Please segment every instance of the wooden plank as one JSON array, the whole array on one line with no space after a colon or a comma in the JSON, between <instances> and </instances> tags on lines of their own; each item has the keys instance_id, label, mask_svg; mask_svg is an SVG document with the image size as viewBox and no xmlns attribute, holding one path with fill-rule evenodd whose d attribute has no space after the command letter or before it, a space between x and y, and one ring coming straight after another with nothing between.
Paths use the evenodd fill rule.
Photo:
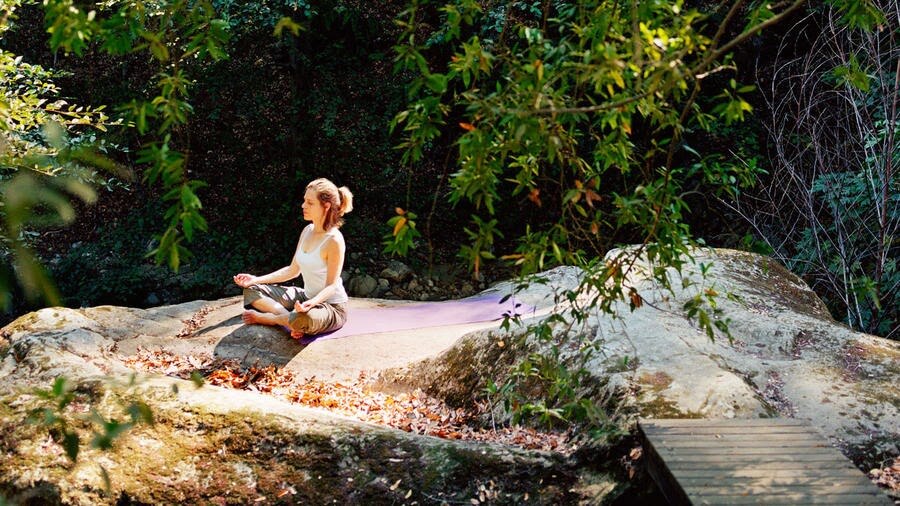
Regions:
<instances>
[{"instance_id":1,"label":"wooden plank","mask_svg":"<svg viewBox=\"0 0 900 506\"><path fill-rule=\"evenodd\" d=\"M751 419L647 419L640 422L642 428L646 428L651 430L655 427L746 427L762 426L766 427L785 426L801 426L810 427L809 423L803 420L788 418L755 418Z\"/></svg>"},{"instance_id":2,"label":"wooden plank","mask_svg":"<svg viewBox=\"0 0 900 506\"><path fill-rule=\"evenodd\" d=\"M726 497L700 497L694 498L693 505L742 505L759 504L769 506L824 504L852 506L893 506L893 502L886 495L862 494L830 495L824 495L804 493L792 493L790 494Z\"/></svg>"},{"instance_id":3,"label":"wooden plank","mask_svg":"<svg viewBox=\"0 0 900 506\"><path fill-rule=\"evenodd\" d=\"M686 454L683 459L675 460L671 462L701 462L712 467L735 469L758 468L764 463L771 463L764 466L766 468L796 469L805 468L811 468L822 469L835 467L840 468L852 468L852 464L848 462L838 462L825 452L817 455L812 455L807 458L803 458L799 455L789 455L767 454L743 455L740 461L728 455L719 456L707 454ZM664 455L668 458L674 452L670 451ZM660 450L661 459L665 449ZM678 454L673 458L678 459ZM779 462L781 465L774 464Z\"/></svg>"},{"instance_id":4,"label":"wooden plank","mask_svg":"<svg viewBox=\"0 0 900 506\"><path fill-rule=\"evenodd\" d=\"M758 435L781 434L787 435L796 434L810 434L811 430L798 426L791 426L787 427L751 427L743 429L736 427L702 427L690 428L686 427L670 428L661 428L653 430L649 430L644 433L650 436L654 437L675 436L690 436L721 435Z\"/></svg>"},{"instance_id":5,"label":"wooden plank","mask_svg":"<svg viewBox=\"0 0 900 506\"><path fill-rule=\"evenodd\" d=\"M648 437L652 437L655 441L662 441L676 443L691 443L699 441L719 442L738 441L745 441L758 444L769 443L776 443L778 444L796 442L803 442L831 446L827 441L817 434L811 434L808 432L796 432L792 434L724 434L720 433L698 434L648 434Z\"/></svg>"},{"instance_id":6,"label":"wooden plank","mask_svg":"<svg viewBox=\"0 0 900 506\"><path fill-rule=\"evenodd\" d=\"M828 455L835 459L841 454L834 449L829 447L812 447L806 446L784 447L775 447L743 446L726 444L717 446L711 445L681 447L673 445L662 445L658 446L658 451L674 451L680 454L737 454L741 455L764 454L783 455L788 454L793 456L806 455Z\"/></svg>"},{"instance_id":7,"label":"wooden plank","mask_svg":"<svg viewBox=\"0 0 900 506\"><path fill-rule=\"evenodd\" d=\"M671 504L893 504L891 500L873 484L845 457L805 421L790 419L725 420L645 420L638 424L644 438L648 469Z\"/></svg>"},{"instance_id":8,"label":"wooden plank","mask_svg":"<svg viewBox=\"0 0 900 506\"><path fill-rule=\"evenodd\" d=\"M717 447L719 448L762 447L795 448L831 448L837 451L829 442L818 438L790 439L782 441L777 440L771 441L761 438L756 440L750 439L740 439L704 437L699 437L695 436L683 439L681 438L676 439L668 437L656 438L660 445L681 448L696 448Z\"/></svg>"},{"instance_id":9,"label":"wooden plank","mask_svg":"<svg viewBox=\"0 0 900 506\"><path fill-rule=\"evenodd\" d=\"M787 456L784 449L775 448L731 447L724 446L720 448L709 447L705 448L694 447L690 448L682 448L662 447L657 449L664 458L668 458L668 455L700 457L698 456L720 456L726 461L731 461L737 456L770 456L784 458L790 461L801 459L807 459L813 461L836 459L835 453L825 448L805 448L793 449Z\"/></svg>"},{"instance_id":10,"label":"wooden plank","mask_svg":"<svg viewBox=\"0 0 900 506\"><path fill-rule=\"evenodd\" d=\"M845 493L852 488L854 493L866 493L871 491L871 483L863 478L853 479L830 477L806 478L783 477L779 478L758 478L750 479L728 478L694 478L688 479L678 478L678 482L686 491L701 490L708 488L725 491L736 490L737 493L754 490L758 493L768 493L779 487L789 487L795 489L813 489L813 491L835 491L835 493Z\"/></svg>"},{"instance_id":11,"label":"wooden plank","mask_svg":"<svg viewBox=\"0 0 900 506\"><path fill-rule=\"evenodd\" d=\"M747 486L721 487L685 487L685 491L691 499L701 497L731 497L749 495L787 495L791 494L854 495L876 495L872 485L861 487L857 486L821 488L813 487L796 487L776 485L771 487L746 485Z\"/></svg>"},{"instance_id":12,"label":"wooden plank","mask_svg":"<svg viewBox=\"0 0 900 506\"><path fill-rule=\"evenodd\" d=\"M740 478L745 479L770 479L791 478L804 479L827 478L858 478L868 480L856 468L846 467L821 468L817 466L806 466L802 468L774 468L764 469L756 467L752 468L711 468L705 467L694 469L683 469L673 470L673 473L680 483L686 480L699 478L720 479Z\"/></svg>"},{"instance_id":13,"label":"wooden plank","mask_svg":"<svg viewBox=\"0 0 900 506\"><path fill-rule=\"evenodd\" d=\"M829 461L807 462L802 461L788 462L784 462L776 460L772 460L765 462L757 462L752 465L745 465L741 463L736 464L727 462L712 462L700 460L694 462L682 462L668 465L672 472L692 471L697 470L728 471L732 471L746 469L754 469L788 471L804 471L813 469L830 470L848 470L859 473L860 471L854 467L849 467L841 463L837 463Z\"/></svg>"},{"instance_id":14,"label":"wooden plank","mask_svg":"<svg viewBox=\"0 0 900 506\"><path fill-rule=\"evenodd\" d=\"M670 505L676 506L683 505L691 505L692 503L667 466L662 460L659 455L655 450L652 443L645 439L644 451L643 453L648 473L653 479L662 494ZM640 423L637 429L641 430Z\"/></svg>"},{"instance_id":15,"label":"wooden plank","mask_svg":"<svg viewBox=\"0 0 900 506\"><path fill-rule=\"evenodd\" d=\"M734 426L730 427L712 426L690 426L668 427L657 427L647 428L644 432L648 435L692 435L715 434L744 434L748 435L759 434L809 434L811 428L807 426L795 425L777 426L754 426L746 427Z\"/></svg>"}]
</instances>

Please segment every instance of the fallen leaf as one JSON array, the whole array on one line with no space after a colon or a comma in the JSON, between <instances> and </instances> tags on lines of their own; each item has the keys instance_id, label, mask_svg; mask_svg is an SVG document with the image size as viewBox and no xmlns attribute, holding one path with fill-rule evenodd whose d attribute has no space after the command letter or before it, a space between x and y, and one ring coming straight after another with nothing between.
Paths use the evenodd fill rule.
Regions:
<instances>
[{"instance_id":1,"label":"fallen leaf","mask_svg":"<svg viewBox=\"0 0 900 506\"><path fill-rule=\"evenodd\" d=\"M630 294L630 299L631 303L634 308L639 308L643 305L641 296L640 296L635 289L631 289Z\"/></svg>"},{"instance_id":2,"label":"fallen leaf","mask_svg":"<svg viewBox=\"0 0 900 506\"><path fill-rule=\"evenodd\" d=\"M528 199L540 208L542 204L540 197L540 191L538 188L534 188L529 192Z\"/></svg>"}]
</instances>

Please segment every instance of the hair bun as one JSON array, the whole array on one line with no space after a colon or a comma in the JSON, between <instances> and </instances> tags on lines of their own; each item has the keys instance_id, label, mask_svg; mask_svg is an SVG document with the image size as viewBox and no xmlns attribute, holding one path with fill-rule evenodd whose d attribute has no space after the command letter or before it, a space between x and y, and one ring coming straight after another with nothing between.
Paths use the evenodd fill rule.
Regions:
<instances>
[{"instance_id":1,"label":"hair bun","mask_svg":"<svg viewBox=\"0 0 900 506\"><path fill-rule=\"evenodd\" d=\"M345 186L341 186L338 190L340 197L340 208L341 214L345 214L351 212L353 209L353 195L349 189Z\"/></svg>"}]
</instances>

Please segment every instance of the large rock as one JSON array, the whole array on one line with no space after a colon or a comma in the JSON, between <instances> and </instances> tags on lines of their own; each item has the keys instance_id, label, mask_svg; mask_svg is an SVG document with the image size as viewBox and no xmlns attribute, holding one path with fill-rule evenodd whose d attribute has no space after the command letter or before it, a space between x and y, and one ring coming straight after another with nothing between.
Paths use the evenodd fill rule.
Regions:
<instances>
[{"instance_id":1,"label":"large rock","mask_svg":"<svg viewBox=\"0 0 900 506\"><path fill-rule=\"evenodd\" d=\"M608 397L611 389L624 395L638 416L650 418L728 418L793 417L807 419L857 462L872 465L880 458L897 456L900 437L900 343L854 331L833 320L822 302L803 281L769 258L749 253L720 249L695 251L695 264L684 267L682 276L697 283L684 288L679 275L673 274L674 295L654 284L647 275L652 267L639 260L625 282L639 293L645 304L632 312L625 300L614 303L619 319L594 313L572 331L573 339L563 339L562 324L555 340L564 357L577 355L581 345L596 345L599 351L586 366L594 380L583 386L585 395ZM542 345L530 337L517 347L516 340L490 329L468 334L442 355L386 373L383 381L421 388L462 405L472 400L471 392L492 379L505 377L510 366ZM713 341L685 317L684 303L710 288L720 293L716 303L728 320L733 342L721 334ZM563 288L579 274L573 268L554 271L548 285ZM710 265L705 282L700 273L702 264ZM623 252L617 249L609 254L608 260ZM567 305L561 305L559 314L566 314Z\"/></svg>"},{"instance_id":2,"label":"large rock","mask_svg":"<svg viewBox=\"0 0 900 506\"><path fill-rule=\"evenodd\" d=\"M380 277L388 280L393 283L401 283L413 275L412 269L405 264L395 260L389 262L388 266L381 271Z\"/></svg>"},{"instance_id":3,"label":"large rock","mask_svg":"<svg viewBox=\"0 0 900 506\"><path fill-rule=\"evenodd\" d=\"M411 363L440 353L468 331L499 325L491 322L346 338L303 345L278 328L242 325L240 297L213 301L201 301L147 310L108 306L83 309L50 308L26 315L0 330L0 456L0 496L16 504L252 504L258 502L292 504L398 504L467 503L481 499L499 504L560 504L601 497L616 486L615 479L574 466L571 459L560 453L527 450L511 445L459 441L414 434L302 406L256 392L230 390L152 374L140 374L135 385L127 379L136 372L126 366L127 359L142 350L161 350L184 357L212 356L239 360L245 365L278 365L300 376L352 380L363 370L375 371ZM49 405L34 394L39 389L47 390L60 375L75 387L75 401L64 410L68 429L80 433L83 443L91 439L91 412L123 420L123 407L137 399L150 404L156 424L140 425L118 438L112 451L103 452L84 446L76 464L69 461L61 444L49 436L52 430L26 421L33 410ZM351 307L403 305L403 301L352 300ZM105 491L105 475L111 488Z\"/></svg>"},{"instance_id":4,"label":"large rock","mask_svg":"<svg viewBox=\"0 0 900 506\"><path fill-rule=\"evenodd\" d=\"M363 274L351 278L348 284L348 290L350 295L356 297L370 297L378 290L378 281L373 277L367 274Z\"/></svg>"},{"instance_id":5,"label":"large rock","mask_svg":"<svg viewBox=\"0 0 900 506\"><path fill-rule=\"evenodd\" d=\"M189 382L166 378L150 378L139 384L139 396L153 406L156 424L140 426L119 439L113 452L84 451L75 465L69 463L59 446L48 439L47 430L25 421L27 409L37 406L33 395L18 389L5 393L0 404L0 451L5 456L0 471L0 493L14 504L253 504L258 502L289 504L365 504L467 502L488 490L498 503L514 504L526 499L538 504L555 504L579 499L570 489L579 481L574 471L559 454L523 450L501 445L463 443L411 434L297 406L254 393L207 387L197 389ZM118 396L134 395L119 390L99 389L81 381L79 402L88 402L100 412L116 412ZM111 490L105 490L103 472L108 476Z\"/></svg>"},{"instance_id":6,"label":"large rock","mask_svg":"<svg viewBox=\"0 0 900 506\"><path fill-rule=\"evenodd\" d=\"M420 436L291 404L258 393L227 390L154 375L140 375L136 387L122 381L134 372L125 363L141 349L159 349L185 357L205 355L239 360L246 366L275 364L302 377L352 381L363 371L381 373L383 388L422 387L452 403L466 404L483 391L487 378L502 378L523 354L543 348L531 337L519 348L516 337L551 312L569 313L570 293L580 287L582 272L565 266L539 275L540 280L517 292L519 281L502 282L487 291L510 294L537 310L505 331L495 322L346 337L303 345L279 329L241 324L239 297L143 310L110 306L82 309L48 308L22 317L0 330L0 456L0 495L21 503L105 504L252 503L257 501L297 503L468 503L483 496L497 503L557 503L597 502L622 490L622 481L559 454ZM582 325L553 324L554 340L566 361L579 356L584 343L600 350L585 364L592 379L584 384L584 395L617 395L630 411L645 417L738 417L789 416L807 419L849 454L897 455L900 398L896 381L900 368L899 343L852 331L831 319L821 302L801 280L767 258L728 250L697 251L696 263L711 264L707 281L668 293L651 283L645 274L652 267L640 262L626 281L641 295L644 305L631 313L626 302L614 302L620 319L589 311ZM34 388L47 388L61 374L77 387L78 401L69 406L73 427L89 439L91 409L109 417L132 399L145 399L152 407L158 423L136 428L120 439L111 453L88 449L73 466L44 427L24 422L30 411L41 405ZM717 302L730 322L733 342L720 335L714 342L684 318L683 303L710 287L721 294ZM352 299L352 307L401 305L402 301ZM700 283L699 267L687 266L684 275ZM111 481L112 489L105 492L102 468ZM576 300L587 300L592 294L584 291Z\"/></svg>"}]
</instances>

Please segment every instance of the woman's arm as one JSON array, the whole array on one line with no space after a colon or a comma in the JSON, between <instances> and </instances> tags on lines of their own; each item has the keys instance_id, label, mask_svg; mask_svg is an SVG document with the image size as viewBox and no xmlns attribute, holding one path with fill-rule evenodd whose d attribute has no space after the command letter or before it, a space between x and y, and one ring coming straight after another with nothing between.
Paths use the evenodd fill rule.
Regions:
<instances>
[{"instance_id":1,"label":"woman's arm","mask_svg":"<svg viewBox=\"0 0 900 506\"><path fill-rule=\"evenodd\" d=\"M343 266L345 253L345 243L342 235L339 233L331 237L322 247L323 255L327 268L326 275L326 286L315 296L304 302L295 304L295 310L305 312L317 305L328 300L335 292L337 283L340 277Z\"/></svg>"},{"instance_id":2,"label":"woman's arm","mask_svg":"<svg viewBox=\"0 0 900 506\"><path fill-rule=\"evenodd\" d=\"M242 273L234 276L234 280L237 285L246 288L253 285L278 283L290 280L295 278L300 274L301 270L296 258L304 236L307 229L304 229L299 239L290 265L261 276L255 276L246 273Z\"/></svg>"}]
</instances>

